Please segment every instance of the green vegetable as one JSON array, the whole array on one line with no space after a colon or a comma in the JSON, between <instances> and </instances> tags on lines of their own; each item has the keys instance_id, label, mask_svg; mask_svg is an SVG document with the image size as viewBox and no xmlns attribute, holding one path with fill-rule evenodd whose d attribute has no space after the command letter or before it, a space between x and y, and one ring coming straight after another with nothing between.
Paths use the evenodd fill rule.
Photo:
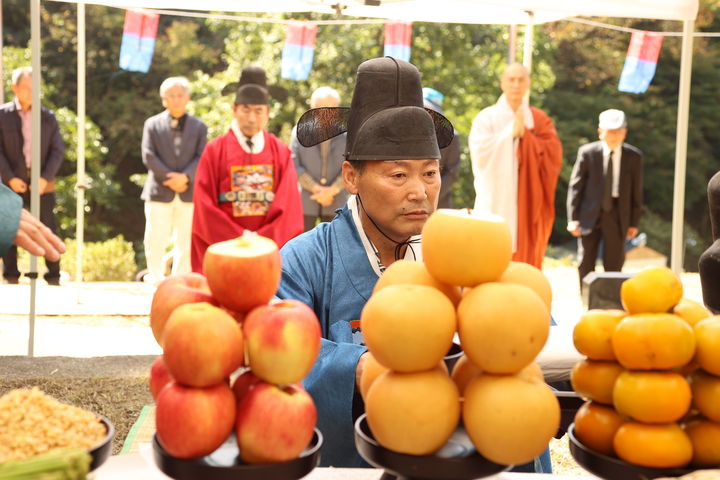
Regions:
<instances>
[{"instance_id":1,"label":"green vegetable","mask_svg":"<svg viewBox=\"0 0 720 480\"><path fill-rule=\"evenodd\" d=\"M67 448L53 451L22 460L12 460L0 464L0 480L86 480L92 458L85 450L78 448Z\"/></svg>"}]
</instances>

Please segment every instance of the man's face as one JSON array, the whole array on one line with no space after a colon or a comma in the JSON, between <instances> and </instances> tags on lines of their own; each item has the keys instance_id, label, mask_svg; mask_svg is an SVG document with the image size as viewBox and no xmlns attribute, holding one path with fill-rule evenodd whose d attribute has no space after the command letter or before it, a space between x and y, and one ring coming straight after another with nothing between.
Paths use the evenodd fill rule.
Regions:
<instances>
[{"instance_id":1,"label":"man's face","mask_svg":"<svg viewBox=\"0 0 720 480\"><path fill-rule=\"evenodd\" d=\"M236 104L234 107L234 116L238 124L239 128L245 136L252 137L264 129L269 120L269 109L268 105L254 105Z\"/></svg>"},{"instance_id":2,"label":"man's face","mask_svg":"<svg viewBox=\"0 0 720 480\"><path fill-rule=\"evenodd\" d=\"M428 218L436 209L441 182L439 160L366 161L361 174L348 162L343 163L343 175L348 191L353 194L359 194L366 213L375 221L382 231L395 240L401 240L413 235L420 234L423 226Z\"/></svg>"},{"instance_id":3,"label":"man's face","mask_svg":"<svg viewBox=\"0 0 720 480\"><path fill-rule=\"evenodd\" d=\"M615 129L611 130L603 129L598 129L599 138L605 141L610 149L614 150L620 146L621 146L625 139L627 132L627 128L623 128L619 129Z\"/></svg>"},{"instance_id":4,"label":"man's face","mask_svg":"<svg viewBox=\"0 0 720 480\"><path fill-rule=\"evenodd\" d=\"M167 89L162 99L162 103L163 105L173 117L178 118L185 114L187 105L190 99L184 88L178 85Z\"/></svg>"},{"instance_id":5,"label":"man's face","mask_svg":"<svg viewBox=\"0 0 720 480\"><path fill-rule=\"evenodd\" d=\"M509 102L520 102L530 87L530 80L526 69L522 65L514 64L507 67L502 75L500 84L502 92L504 93Z\"/></svg>"},{"instance_id":6,"label":"man's face","mask_svg":"<svg viewBox=\"0 0 720 480\"><path fill-rule=\"evenodd\" d=\"M32 100L32 77L29 75L24 75L20 80L17 85L12 85L12 89L21 105L24 108L31 106Z\"/></svg>"}]
</instances>

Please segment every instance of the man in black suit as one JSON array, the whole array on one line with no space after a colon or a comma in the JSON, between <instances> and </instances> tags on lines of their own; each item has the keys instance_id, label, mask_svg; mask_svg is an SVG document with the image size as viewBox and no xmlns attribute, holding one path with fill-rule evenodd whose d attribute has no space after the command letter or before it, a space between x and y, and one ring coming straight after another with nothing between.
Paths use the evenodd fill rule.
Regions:
<instances>
[{"instance_id":1,"label":"man in black suit","mask_svg":"<svg viewBox=\"0 0 720 480\"><path fill-rule=\"evenodd\" d=\"M169 77L160 85L160 97L166 110L146 120L143 131L142 144L142 161L148 169L148 174L141 197L145 202L146 225L144 243L148 272L144 280L156 284L163 280L165 273L164 255L168 241L173 235L174 251L172 274L190 273L191 235L193 211L193 186L197 165L207 142L207 127L201 120L187 113L186 108L190 98L190 83L185 77Z\"/></svg>"},{"instance_id":2,"label":"man in black suit","mask_svg":"<svg viewBox=\"0 0 720 480\"><path fill-rule=\"evenodd\" d=\"M624 111L611 109L600 113L598 133L600 140L580 147L569 184L567 202L568 231L578 239L579 270L580 284L587 274L594 271L600 242L603 241L603 263L605 271L620 271L625 261L625 240L636 237L642 209L642 151L624 142L627 132L627 125Z\"/></svg>"},{"instance_id":3,"label":"man in black suit","mask_svg":"<svg viewBox=\"0 0 720 480\"><path fill-rule=\"evenodd\" d=\"M31 135L32 67L22 67L13 71L11 87L16 96L14 100L0 106L0 177L3 183L23 198L24 208L29 208L30 203ZM40 173L38 189L40 196L40 221L55 234L56 224L53 210L55 205L55 177L64 159L64 144L60 134L58 123L52 111L42 106L41 111ZM20 275L17 265L17 247L12 245L3 256L4 276L6 283L17 285ZM46 259L45 263L48 271L44 276L49 285L59 285L60 277L60 262Z\"/></svg>"}]
</instances>

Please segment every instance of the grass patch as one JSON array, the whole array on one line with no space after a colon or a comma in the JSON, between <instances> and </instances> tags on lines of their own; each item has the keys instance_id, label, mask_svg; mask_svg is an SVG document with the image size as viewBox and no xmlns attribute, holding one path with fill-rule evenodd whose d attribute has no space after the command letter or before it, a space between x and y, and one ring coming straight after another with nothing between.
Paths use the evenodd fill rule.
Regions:
<instances>
[{"instance_id":1,"label":"grass patch","mask_svg":"<svg viewBox=\"0 0 720 480\"><path fill-rule=\"evenodd\" d=\"M131 427L137 419L143 406L152 404L153 400L148 387L148 379L140 377L91 377L87 378L6 378L0 379L0 396L12 390L19 388L29 388L36 386L44 392L61 402L82 408L104 416L112 422L116 430L112 453L119 453Z\"/></svg>"}]
</instances>

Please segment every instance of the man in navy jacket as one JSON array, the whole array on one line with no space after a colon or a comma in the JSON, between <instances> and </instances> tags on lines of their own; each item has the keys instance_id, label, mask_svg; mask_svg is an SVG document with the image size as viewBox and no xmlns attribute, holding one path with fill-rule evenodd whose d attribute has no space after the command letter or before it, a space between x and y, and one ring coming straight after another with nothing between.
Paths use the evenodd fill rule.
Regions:
<instances>
[{"instance_id":1,"label":"man in navy jacket","mask_svg":"<svg viewBox=\"0 0 720 480\"><path fill-rule=\"evenodd\" d=\"M31 67L20 67L13 72L11 87L16 96L14 100L0 106L0 177L3 183L23 198L24 207L29 209L30 201L31 157L30 148L31 143L32 71ZM55 177L64 159L64 144L61 137L57 120L52 111L42 106L41 115L40 169L39 187L40 201L40 221L55 234L56 224L53 210L55 205ZM14 284L18 283L20 275L17 265L17 248L13 244L3 256L4 271L3 275L7 283ZM43 278L51 285L59 285L60 275L60 262L46 259L47 272Z\"/></svg>"}]
</instances>

